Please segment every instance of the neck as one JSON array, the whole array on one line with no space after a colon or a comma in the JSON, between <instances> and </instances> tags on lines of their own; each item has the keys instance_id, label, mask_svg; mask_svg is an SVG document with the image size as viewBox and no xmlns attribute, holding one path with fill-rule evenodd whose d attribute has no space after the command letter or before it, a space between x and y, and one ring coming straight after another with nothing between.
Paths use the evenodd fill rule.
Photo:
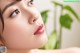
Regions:
<instances>
[{"instance_id":1,"label":"neck","mask_svg":"<svg viewBox=\"0 0 80 53\"><path fill-rule=\"evenodd\" d=\"M34 53L34 49L30 50L15 50L7 49L7 53Z\"/></svg>"}]
</instances>

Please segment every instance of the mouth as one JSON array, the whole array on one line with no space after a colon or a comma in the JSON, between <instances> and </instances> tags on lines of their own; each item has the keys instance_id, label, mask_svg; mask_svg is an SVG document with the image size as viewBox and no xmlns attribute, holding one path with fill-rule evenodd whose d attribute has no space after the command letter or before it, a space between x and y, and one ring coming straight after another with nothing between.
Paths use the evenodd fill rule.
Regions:
<instances>
[{"instance_id":1,"label":"mouth","mask_svg":"<svg viewBox=\"0 0 80 53\"><path fill-rule=\"evenodd\" d=\"M33 34L35 35L39 35L43 33L44 32L44 28L42 23L37 29L35 33Z\"/></svg>"}]
</instances>

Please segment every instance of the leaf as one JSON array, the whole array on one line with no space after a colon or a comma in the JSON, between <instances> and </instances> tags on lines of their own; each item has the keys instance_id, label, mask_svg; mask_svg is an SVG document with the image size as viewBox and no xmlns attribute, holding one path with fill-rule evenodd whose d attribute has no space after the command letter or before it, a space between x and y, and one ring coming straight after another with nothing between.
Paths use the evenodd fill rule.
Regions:
<instances>
[{"instance_id":1,"label":"leaf","mask_svg":"<svg viewBox=\"0 0 80 53\"><path fill-rule=\"evenodd\" d=\"M44 10L46 11L42 11L41 14L44 24L46 24L47 19L49 10Z\"/></svg>"},{"instance_id":2,"label":"leaf","mask_svg":"<svg viewBox=\"0 0 80 53\"><path fill-rule=\"evenodd\" d=\"M63 6L62 4L54 1L51 2L56 5Z\"/></svg>"},{"instance_id":3,"label":"leaf","mask_svg":"<svg viewBox=\"0 0 80 53\"><path fill-rule=\"evenodd\" d=\"M55 49L57 41L57 35L55 31L53 31L49 37L47 44L45 45L45 49Z\"/></svg>"},{"instance_id":4,"label":"leaf","mask_svg":"<svg viewBox=\"0 0 80 53\"><path fill-rule=\"evenodd\" d=\"M65 15L60 16L60 22L61 26L66 27L64 28L70 29L71 27L71 25L73 21L69 14L65 14Z\"/></svg>"},{"instance_id":5,"label":"leaf","mask_svg":"<svg viewBox=\"0 0 80 53\"><path fill-rule=\"evenodd\" d=\"M69 7L71 6L65 5L67 6L62 7L72 13L77 19L78 20L80 20L77 14L73 9L74 8Z\"/></svg>"}]
</instances>

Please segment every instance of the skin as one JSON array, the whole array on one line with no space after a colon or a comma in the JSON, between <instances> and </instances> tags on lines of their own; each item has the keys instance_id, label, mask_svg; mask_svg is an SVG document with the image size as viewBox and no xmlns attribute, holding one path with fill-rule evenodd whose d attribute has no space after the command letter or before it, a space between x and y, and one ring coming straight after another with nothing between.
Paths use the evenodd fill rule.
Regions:
<instances>
[{"instance_id":1,"label":"skin","mask_svg":"<svg viewBox=\"0 0 80 53\"><path fill-rule=\"evenodd\" d=\"M33 4L29 4L27 3L31 0L23 0L19 2L18 2L12 6L11 6L8 8L6 10L3 14L4 24L4 30L5 31L1 32L1 38L2 36L5 41L4 43L6 47L10 50L26 50L27 48L27 50L39 48L43 46L47 41L47 36L45 32L41 33L43 34L38 35L34 35L34 33L41 24L43 24L42 18L40 14L37 10L35 6ZM0 7L2 12L6 5L7 5L15 1L13 0L7 0L3 1L5 0L0 0ZM19 13L15 15L13 14L11 17L9 16L12 12L13 11L15 10L18 9L20 13ZM2 24L0 24L0 26L2 26ZM2 31L1 29L0 31ZM0 27L1 28L3 27Z\"/></svg>"},{"instance_id":2,"label":"skin","mask_svg":"<svg viewBox=\"0 0 80 53\"><path fill-rule=\"evenodd\" d=\"M1 19L0 20L0 38L1 36L0 40L0 44L4 44L7 48L7 53L76 53L80 52L79 50L80 50L79 48L62 49L60 50L37 50L37 48L39 48L43 46L47 41L47 36L45 30L42 34L36 35L34 35L34 33L41 24L43 24L42 18L40 14L37 10L35 6L33 6L35 5L28 2L31 0L23 0L19 2L18 2L15 4L7 8L2 15L4 20L4 30L2 33L2 27L3 29ZM1 12L2 12L6 5L7 5L15 1L16 0L0 0L0 6ZM11 15L13 16L10 16L12 12L16 10L16 8L19 12L20 13L15 13L15 12Z\"/></svg>"}]
</instances>

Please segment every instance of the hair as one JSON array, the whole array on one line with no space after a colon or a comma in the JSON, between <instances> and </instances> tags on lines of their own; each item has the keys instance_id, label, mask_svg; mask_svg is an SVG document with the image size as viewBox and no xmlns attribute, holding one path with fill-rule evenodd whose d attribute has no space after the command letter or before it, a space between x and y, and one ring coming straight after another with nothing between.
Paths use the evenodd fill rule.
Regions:
<instances>
[{"instance_id":1,"label":"hair","mask_svg":"<svg viewBox=\"0 0 80 53\"><path fill-rule=\"evenodd\" d=\"M0 8L0 17L2 24L2 28L3 26L2 32L4 29L4 21L1 10Z\"/></svg>"},{"instance_id":2,"label":"hair","mask_svg":"<svg viewBox=\"0 0 80 53\"><path fill-rule=\"evenodd\" d=\"M0 22L2 22L2 33L4 29L4 22L1 10L0 8L0 19L1 21ZM5 43L5 41L1 35L0 33L0 41L3 43ZM1 47L1 43L0 45ZM2 43L2 45L3 45L3 44Z\"/></svg>"}]
</instances>

